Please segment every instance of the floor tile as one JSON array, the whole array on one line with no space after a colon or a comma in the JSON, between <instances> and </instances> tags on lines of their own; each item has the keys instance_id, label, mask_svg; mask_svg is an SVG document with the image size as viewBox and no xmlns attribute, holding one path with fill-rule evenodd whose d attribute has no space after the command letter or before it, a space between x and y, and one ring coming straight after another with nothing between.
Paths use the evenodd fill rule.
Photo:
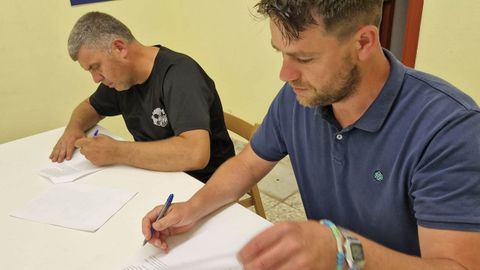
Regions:
<instances>
[{"instance_id":1,"label":"floor tile","mask_svg":"<svg viewBox=\"0 0 480 270\"><path fill-rule=\"evenodd\" d=\"M280 203L281 202L272 197L262 192L260 193L261 195L262 203L265 210L265 211L269 211L270 210Z\"/></svg>"},{"instance_id":2,"label":"floor tile","mask_svg":"<svg viewBox=\"0 0 480 270\"><path fill-rule=\"evenodd\" d=\"M304 211L304 207L299 192L295 192L295 193L286 199L283 203L284 203L298 210Z\"/></svg>"},{"instance_id":3,"label":"floor tile","mask_svg":"<svg viewBox=\"0 0 480 270\"><path fill-rule=\"evenodd\" d=\"M304 213L288 205L283 203L280 203L268 211L266 212L267 218L267 219L273 223L278 223L283 221L292 220L306 220Z\"/></svg>"},{"instance_id":4,"label":"floor tile","mask_svg":"<svg viewBox=\"0 0 480 270\"><path fill-rule=\"evenodd\" d=\"M262 202L263 207L265 212L267 212L271 210L273 208L280 203L279 201L271 197L266 194L261 192L260 194ZM255 210L254 206L247 207L253 212L255 212ZM245 195L241 197L241 199L248 198L249 195Z\"/></svg>"},{"instance_id":5,"label":"floor tile","mask_svg":"<svg viewBox=\"0 0 480 270\"><path fill-rule=\"evenodd\" d=\"M289 158L285 156L285 158L278 162L278 163L269 174L268 174L259 182L258 186L261 191L278 200L283 201L297 191L298 189ZM246 142L236 138L232 136L232 140L234 144L236 153L238 153L246 144Z\"/></svg>"},{"instance_id":6,"label":"floor tile","mask_svg":"<svg viewBox=\"0 0 480 270\"><path fill-rule=\"evenodd\" d=\"M300 196L289 158L287 157L278 162L272 171L259 182L258 186L261 192L262 203L266 213L267 219L273 223L276 223L287 220L306 220L305 214ZM232 137L237 154L245 146L246 142ZM248 208L254 212L254 206Z\"/></svg>"},{"instance_id":7,"label":"floor tile","mask_svg":"<svg viewBox=\"0 0 480 270\"><path fill-rule=\"evenodd\" d=\"M233 141L234 145L235 153L238 154L244 148L247 143L246 141L241 138L240 139L236 138L231 135L232 143Z\"/></svg>"},{"instance_id":8,"label":"floor tile","mask_svg":"<svg viewBox=\"0 0 480 270\"><path fill-rule=\"evenodd\" d=\"M273 197L278 200L283 201L297 191L298 191L298 187L292 170L290 166L286 166L281 162L274 167L272 171L268 174L259 182L258 186L261 191Z\"/></svg>"}]
</instances>

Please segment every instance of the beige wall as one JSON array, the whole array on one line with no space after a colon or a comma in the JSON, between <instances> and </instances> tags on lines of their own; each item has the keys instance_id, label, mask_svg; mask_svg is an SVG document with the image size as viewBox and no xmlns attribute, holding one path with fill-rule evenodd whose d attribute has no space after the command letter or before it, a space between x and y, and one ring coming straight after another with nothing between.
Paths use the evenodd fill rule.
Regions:
<instances>
[{"instance_id":1,"label":"beige wall","mask_svg":"<svg viewBox=\"0 0 480 270\"><path fill-rule=\"evenodd\" d=\"M447 80L458 87L465 92L474 97L478 104L480 101L480 32L479 28L480 24L480 1L476 0L425 0L424 5L416 64L416 68L439 76Z\"/></svg>"},{"instance_id":2,"label":"beige wall","mask_svg":"<svg viewBox=\"0 0 480 270\"><path fill-rule=\"evenodd\" d=\"M73 108L82 100L91 94L95 87L88 73L82 70L77 63L70 60L66 48L66 42L70 29L78 18L86 12L96 10L107 12L118 18L130 27L137 39L145 44L161 44L190 55L198 61L215 81L225 109L250 121L260 122L272 99L282 84L277 75L281 57L271 49L268 21L253 18L255 0L123 0L71 7L69 0L21 0L23 1L0 1L0 58L3 62L0 66L0 128L0 143L65 125ZM106 127L124 136L129 138L121 118L102 122Z\"/></svg>"},{"instance_id":3,"label":"beige wall","mask_svg":"<svg viewBox=\"0 0 480 270\"><path fill-rule=\"evenodd\" d=\"M255 0L125 0L71 7L68 0L22 0L24 1L0 1L0 58L3 62L0 66L0 143L65 125L73 108L94 90L95 86L88 73L70 60L66 51L66 42L70 29L78 17L88 11L99 10L112 14L128 25L138 40L146 44L162 44L175 50L186 53L197 59L216 82L225 110L239 115L250 121L260 122L272 99L282 84L278 79L278 72L281 62L280 56L270 48L268 21L253 18ZM417 68L441 76L459 87L480 101L480 94L477 89L480 84L479 68L480 52L477 48L480 43L480 18L474 14L480 14L480 1L474 0L425 0L425 4L417 60ZM120 118L102 122L106 127L124 136L129 137Z\"/></svg>"}]
</instances>

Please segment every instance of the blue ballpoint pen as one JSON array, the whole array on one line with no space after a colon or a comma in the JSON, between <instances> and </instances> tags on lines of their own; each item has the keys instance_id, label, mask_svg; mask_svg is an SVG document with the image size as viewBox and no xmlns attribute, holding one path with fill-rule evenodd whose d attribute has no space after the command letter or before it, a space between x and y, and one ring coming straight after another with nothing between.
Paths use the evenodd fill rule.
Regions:
<instances>
[{"instance_id":1,"label":"blue ballpoint pen","mask_svg":"<svg viewBox=\"0 0 480 270\"><path fill-rule=\"evenodd\" d=\"M155 222L164 217L173 200L174 194L170 194L168 197L166 202L163 207L160 211L157 217ZM154 230L152 226L151 228L151 236L153 236L154 232ZM143 247L148 241L146 238L143 243Z\"/></svg>"},{"instance_id":2,"label":"blue ballpoint pen","mask_svg":"<svg viewBox=\"0 0 480 270\"><path fill-rule=\"evenodd\" d=\"M98 135L99 129L96 129L93 134L93 137L96 137Z\"/></svg>"}]
</instances>

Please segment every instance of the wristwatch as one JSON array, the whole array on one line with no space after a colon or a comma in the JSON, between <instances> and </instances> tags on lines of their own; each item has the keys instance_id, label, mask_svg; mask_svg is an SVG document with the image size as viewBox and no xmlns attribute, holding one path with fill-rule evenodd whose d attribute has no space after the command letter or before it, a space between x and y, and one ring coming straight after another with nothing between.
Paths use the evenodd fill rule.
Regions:
<instances>
[{"instance_id":1,"label":"wristwatch","mask_svg":"<svg viewBox=\"0 0 480 270\"><path fill-rule=\"evenodd\" d=\"M349 270L359 270L363 269L365 262L365 258L362 245L360 241L349 233L346 229L341 229L344 239L344 247L345 257Z\"/></svg>"}]
</instances>

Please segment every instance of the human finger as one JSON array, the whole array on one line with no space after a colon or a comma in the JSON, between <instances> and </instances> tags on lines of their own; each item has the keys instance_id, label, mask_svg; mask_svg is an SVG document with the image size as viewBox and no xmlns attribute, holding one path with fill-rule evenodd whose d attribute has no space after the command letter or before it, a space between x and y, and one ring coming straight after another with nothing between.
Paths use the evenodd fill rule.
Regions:
<instances>
[{"instance_id":1,"label":"human finger","mask_svg":"<svg viewBox=\"0 0 480 270\"><path fill-rule=\"evenodd\" d=\"M58 154L57 158L57 162L60 163L64 161L65 160L66 150L64 146L62 146L59 151Z\"/></svg>"},{"instance_id":2,"label":"human finger","mask_svg":"<svg viewBox=\"0 0 480 270\"><path fill-rule=\"evenodd\" d=\"M152 227L151 224L155 221L158 214L160 212L161 206L157 206L151 210L146 214L142 220L142 232L145 238L145 239L149 240L152 237L151 232Z\"/></svg>"},{"instance_id":3,"label":"human finger","mask_svg":"<svg viewBox=\"0 0 480 270\"><path fill-rule=\"evenodd\" d=\"M168 229L165 231L161 232L153 230L153 232L152 236L148 241L149 243L158 248L164 250L162 251L167 252L169 251L169 247L166 240L170 235L171 234L167 233Z\"/></svg>"},{"instance_id":4,"label":"human finger","mask_svg":"<svg viewBox=\"0 0 480 270\"><path fill-rule=\"evenodd\" d=\"M52 150L52 151L49 157L50 158L52 162L56 162L58 158L59 150L59 149L56 145Z\"/></svg>"},{"instance_id":5,"label":"human finger","mask_svg":"<svg viewBox=\"0 0 480 270\"><path fill-rule=\"evenodd\" d=\"M72 160L71 159L76 148L75 147L73 144L69 144L68 146L67 144L66 150L66 154L65 158L68 160Z\"/></svg>"},{"instance_id":6,"label":"human finger","mask_svg":"<svg viewBox=\"0 0 480 270\"><path fill-rule=\"evenodd\" d=\"M160 247L165 250L168 250L168 246L165 240L169 236L183 233L189 231L193 227L195 222L191 220L192 216L189 214L189 210L184 204L180 203L181 204L175 204L170 207L165 216L152 224L153 229L159 232L161 237L154 240L154 245Z\"/></svg>"},{"instance_id":7,"label":"human finger","mask_svg":"<svg viewBox=\"0 0 480 270\"><path fill-rule=\"evenodd\" d=\"M275 235L279 240L274 243L266 248L262 250L262 252L255 254L255 257L251 257L249 261L244 262L243 266L245 270L257 269L260 270L279 269L283 269L290 264L291 267L285 269L303 269L301 264L294 267L293 261L297 261L298 253L300 249L301 244L299 244L300 241L296 240L292 241L293 238L286 236L286 237ZM296 260L292 260L293 257Z\"/></svg>"},{"instance_id":8,"label":"human finger","mask_svg":"<svg viewBox=\"0 0 480 270\"><path fill-rule=\"evenodd\" d=\"M56 151L56 156L55 161L59 163L63 162L65 158L66 153L66 149L65 142L62 140L60 140L55 147Z\"/></svg>"},{"instance_id":9,"label":"human finger","mask_svg":"<svg viewBox=\"0 0 480 270\"><path fill-rule=\"evenodd\" d=\"M281 223L268 228L257 235L251 240L242 248L238 254L238 258L242 263L247 264L251 261L255 259L257 255L275 244L280 240L280 236L286 234L288 230L288 226L283 223Z\"/></svg>"},{"instance_id":10,"label":"human finger","mask_svg":"<svg viewBox=\"0 0 480 270\"><path fill-rule=\"evenodd\" d=\"M166 215L157 221L154 221L152 224L153 229L157 231L162 232L168 229L167 234L167 235L171 235L170 232L172 231L168 230L173 226L178 225L181 219L179 213L178 215L178 211L174 211L174 205L171 206L169 210L168 210Z\"/></svg>"},{"instance_id":11,"label":"human finger","mask_svg":"<svg viewBox=\"0 0 480 270\"><path fill-rule=\"evenodd\" d=\"M172 228L167 228L164 230L156 230L153 225L157 220L158 215L163 207L162 205L156 207L146 214L142 221L142 231L144 235L146 240L151 244L167 252L169 248L166 241L167 237L171 235L170 230ZM166 216L160 219L160 220L164 219ZM174 205L171 206L174 207ZM168 217L168 212L167 215Z\"/></svg>"},{"instance_id":12,"label":"human finger","mask_svg":"<svg viewBox=\"0 0 480 270\"><path fill-rule=\"evenodd\" d=\"M77 139L74 143L74 146L78 148L81 148L87 144L88 140L88 138L79 138L81 139Z\"/></svg>"},{"instance_id":13,"label":"human finger","mask_svg":"<svg viewBox=\"0 0 480 270\"><path fill-rule=\"evenodd\" d=\"M63 137L59 139L52 150L52 151L50 155L50 159L54 162L61 162L63 161L62 154L62 150L64 146L64 144Z\"/></svg>"}]
</instances>

